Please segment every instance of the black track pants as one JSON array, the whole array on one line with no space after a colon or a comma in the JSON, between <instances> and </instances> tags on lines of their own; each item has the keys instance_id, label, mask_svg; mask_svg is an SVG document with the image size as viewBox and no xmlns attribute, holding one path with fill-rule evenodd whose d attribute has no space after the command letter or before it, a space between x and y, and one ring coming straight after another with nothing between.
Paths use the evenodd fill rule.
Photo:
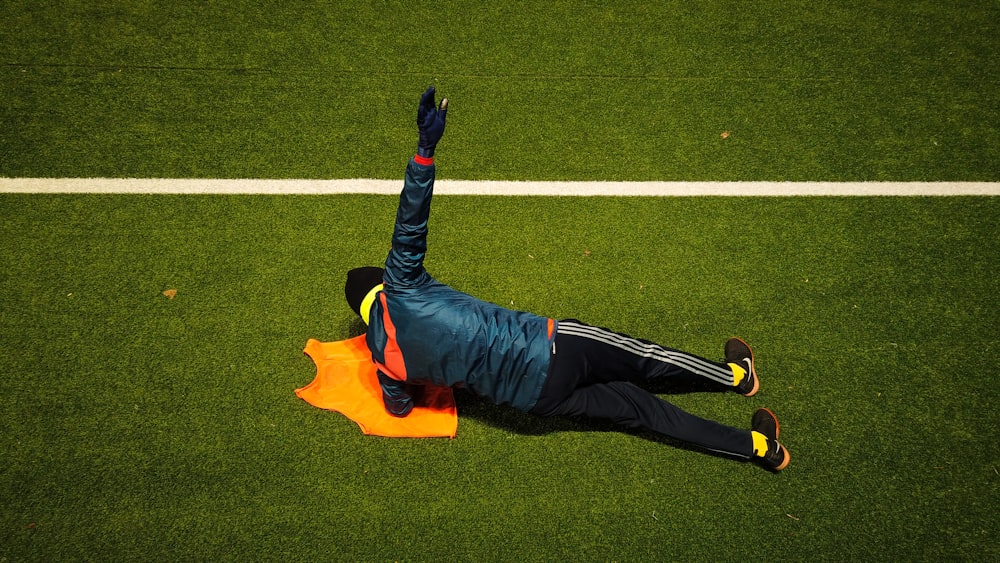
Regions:
<instances>
[{"instance_id":1,"label":"black track pants","mask_svg":"<svg viewBox=\"0 0 1000 563\"><path fill-rule=\"evenodd\" d=\"M572 320L559 321L548 377L532 412L543 416L583 416L603 419L632 428L643 428L711 450L748 458L752 455L752 439L749 431L731 427L692 415L640 387L653 384L706 385L717 390L732 389L733 373L725 363L713 362L697 356Z\"/></svg>"}]
</instances>

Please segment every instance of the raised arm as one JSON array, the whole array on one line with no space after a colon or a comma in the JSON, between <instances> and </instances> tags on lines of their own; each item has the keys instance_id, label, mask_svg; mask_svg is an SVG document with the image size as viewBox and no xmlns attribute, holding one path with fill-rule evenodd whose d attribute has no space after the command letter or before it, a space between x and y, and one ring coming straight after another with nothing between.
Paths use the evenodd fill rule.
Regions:
<instances>
[{"instance_id":1,"label":"raised arm","mask_svg":"<svg viewBox=\"0 0 1000 563\"><path fill-rule=\"evenodd\" d=\"M435 173L433 158L437 144L444 132L447 109L447 100L442 100L439 106L435 107L434 99L435 89L431 86L421 97L417 118L419 136L417 152L407 165L403 190L400 196L391 249L386 260L383 276L386 291L391 292L420 285L430 279L423 264L427 246L426 237ZM404 417L408 415L421 392L420 386L411 385L387 375L380 370L378 376L386 410L393 416Z\"/></svg>"},{"instance_id":2,"label":"raised arm","mask_svg":"<svg viewBox=\"0 0 1000 563\"><path fill-rule=\"evenodd\" d=\"M433 156L437 145L444 132L447 112L447 99L443 99L439 105L435 107L435 89L431 86L422 94L417 116L417 124L419 136L417 152L407 166L403 189L400 198L392 241L392 248L385 262L385 281L389 289L419 285L425 281L428 275L422 265L427 250L426 237L435 173Z\"/></svg>"}]
</instances>

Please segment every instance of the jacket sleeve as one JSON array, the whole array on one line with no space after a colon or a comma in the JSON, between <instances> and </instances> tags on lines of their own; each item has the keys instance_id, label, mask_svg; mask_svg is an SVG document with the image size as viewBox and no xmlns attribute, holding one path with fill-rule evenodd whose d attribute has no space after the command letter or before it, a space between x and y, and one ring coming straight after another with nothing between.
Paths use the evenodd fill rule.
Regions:
<instances>
[{"instance_id":1,"label":"jacket sleeve","mask_svg":"<svg viewBox=\"0 0 1000 563\"><path fill-rule=\"evenodd\" d=\"M426 271L423 264L426 253L428 224L435 174L434 164L419 164L411 158L406 170L404 185L400 198L392 241L392 248L386 260L384 280L389 288L398 288L418 286L428 281L430 277Z\"/></svg>"},{"instance_id":2,"label":"jacket sleeve","mask_svg":"<svg viewBox=\"0 0 1000 563\"><path fill-rule=\"evenodd\" d=\"M410 392L410 386L403 382L390 378L379 370L377 374L382 391L384 405L387 412L393 416L400 417L406 417L414 407L414 399Z\"/></svg>"}]
</instances>

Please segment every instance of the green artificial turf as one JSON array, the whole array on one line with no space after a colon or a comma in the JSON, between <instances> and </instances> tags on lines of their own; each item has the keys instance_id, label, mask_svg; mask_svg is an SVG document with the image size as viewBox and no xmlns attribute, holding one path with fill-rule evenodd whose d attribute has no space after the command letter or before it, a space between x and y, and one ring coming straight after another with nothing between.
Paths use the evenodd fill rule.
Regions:
<instances>
[{"instance_id":1,"label":"green artificial turf","mask_svg":"<svg viewBox=\"0 0 1000 563\"><path fill-rule=\"evenodd\" d=\"M779 413L793 465L780 475L593 422L539 419L459 393L460 423L457 439L400 440L366 437L341 415L312 408L292 393L312 379L315 367L301 352L307 338L334 340L357 334L358 326L342 299L342 274L348 267L382 260L396 203L393 197L0 196L3 275L0 279L2 434L0 557L16 560L90 559L625 560L775 558L804 559L988 559L997 554L997 419L992 405L999 399L989 368L997 354L997 291L991 274L1000 257L992 239L1000 203L996 198L595 199L442 197L433 205L428 266L439 279L492 301L557 317L572 316L716 358L732 333L755 345L764 389L758 397L684 394L669 399L698 414L743 427L756 407L767 406Z\"/></svg>"},{"instance_id":2,"label":"green artificial turf","mask_svg":"<svg viewBox=\"0 0 1000 563\"><path fill-rule=\"evenodd\" d=\"M452 100L453 127L441 145L452 164L441 174L464 179L789 180L997 180L1000 176L1000 63L999 7L994 1L771 2L530 2L511 5L465 1L423 3L297 2L279 5L250 2L7 2L0 30L0 176L268 177L395 177L399 154L413 149L413 106L420 92L431 83Z\"/></svg>"},{"instance_id":3,"label":"green artificial turf","mask_svg":"<svg viewBox=\"0 0 1000 563\"><path fill-rule=\"evenodd\" d=\"M780 475L595 422L535 418L458 393L461 423L455 440L396 440L367 437L339 414L314 409L293 395L315 372L302 350L306 339L340 340L361 330L342 300L344 270L381 262L389 244L395 197L51 196L2 194L0 209L0 560L594 560L996 560L1000 557L995 359L998 355L997 198L440 198L434 203L428 266L439 279L486 300L555 317L574 317L715 358L733 333L748 338L757 352L764 389L758 397L682 394L670 399L695 414L742 426L761 405L777 411L793 464ZM533 180L1000 180L999 7L995 1L779 2L297 2L4 2L0 28L0 177L398 178L415 145L414 104L428 83L453 100L437 169L446 178Z\"/></svg>"}]
</instances>

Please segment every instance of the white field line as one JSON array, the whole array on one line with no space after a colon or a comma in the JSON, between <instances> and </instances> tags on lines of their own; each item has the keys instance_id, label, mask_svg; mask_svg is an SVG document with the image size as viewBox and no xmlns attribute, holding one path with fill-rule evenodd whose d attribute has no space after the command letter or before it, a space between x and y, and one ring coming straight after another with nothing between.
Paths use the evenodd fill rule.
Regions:
<instances>
[{"instance_id":1,"label":"white field line","mask_svg":"<svg viewBox=\"0 0 1000 563\"><path fill-rule=\"evenodd\" d=\"M474 181L441 179L435 183L435 193L439 195L571 196L905 196L1000 196L1000 182L677 182L497 181ZM0 193L77 194L288 194L322 195L333 194L399 194L403 180L347 179L325 180L225 179L9 178L0 178Z\"/></svg>"}]
</instances>

